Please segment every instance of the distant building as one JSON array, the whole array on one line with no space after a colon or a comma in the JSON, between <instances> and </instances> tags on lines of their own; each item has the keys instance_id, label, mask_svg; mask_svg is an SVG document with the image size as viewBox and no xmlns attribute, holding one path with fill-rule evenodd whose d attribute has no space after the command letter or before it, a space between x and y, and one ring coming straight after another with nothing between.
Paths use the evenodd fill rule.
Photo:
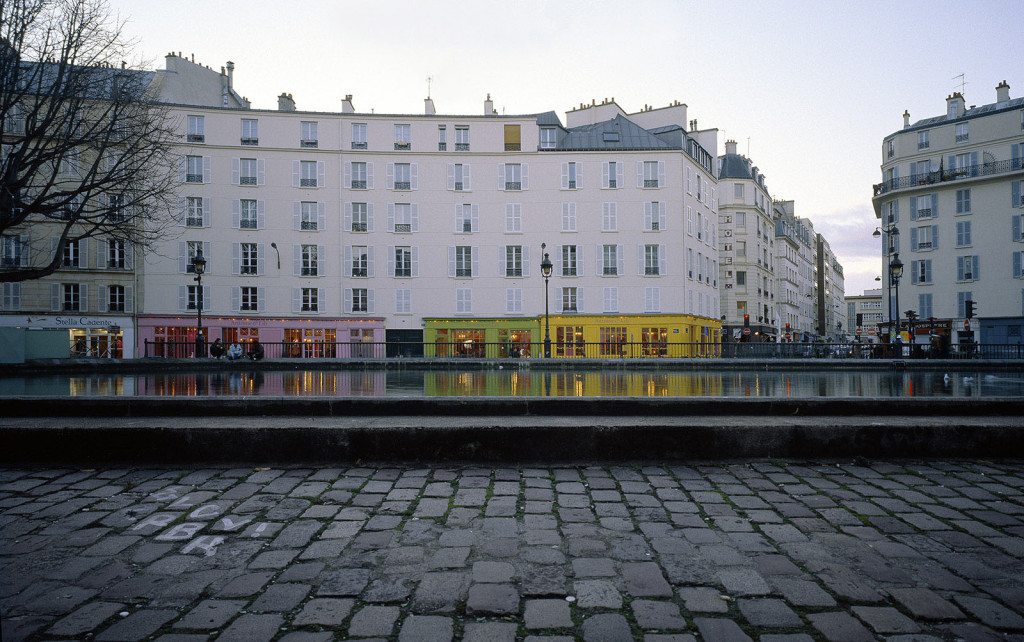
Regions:
<instances>
[{"instance_id":1,"label":"distant building","mask_svg":"<svg viewBox=\"0 0 1024 642\"><path fill-rule=\"evenodd\" d=\"M845 325L849 330L847 334L858 336L862 342L877 342L880 338L878 331L880 326L885 321L885 312L882 307L885 297L884 288L866 290L860 295L846 295L845 300L846 317Z\"/></svg>"},{"instance_id":2,"label":"distant building","mask_svg":"<svg viewBox=\"0 0 1024 642\"><path fill-rule=\"evenodd\" d=\"M773 206L775 249L776 305L782 330L786 331L787 325L792 341L798 342L816 335L815 269L815 255L817 248L816 235L810 221L794 215L795 203L791 201L774 201Z\"/></svg>"},{"instance_id":3,"label":"distant building","mask_svg":"<svg viewBox=\"0 0 1024 642\"><path fill-rule=\"evenodd\" d=\"M1020 343L1024 326L1024 118L1024 98L1010 99L1010 88L1004 81L996 87L996 102L968 108L960 92L947 97L945 114L911 123L909 113L905 113L903 129L884 137L882 149L882 183L874 186L873 206L883 228L895 228L900 233L894 238L887 234L882 244L884 278L889 279L889 264L897 252L904 267L899 286L899 314L906 331L906 310L914 311L920 319L945 319L953 328L955 343L970 338L986 343ZM965 301L976 301L978 317L969 331L964 331Z\"/></svg>"}]
</instances>

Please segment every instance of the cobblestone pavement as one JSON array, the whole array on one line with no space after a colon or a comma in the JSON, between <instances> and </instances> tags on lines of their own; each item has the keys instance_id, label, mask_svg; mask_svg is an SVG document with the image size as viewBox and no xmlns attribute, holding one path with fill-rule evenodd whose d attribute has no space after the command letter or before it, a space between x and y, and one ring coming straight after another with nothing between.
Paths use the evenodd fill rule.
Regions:
<instances>
[{"instance_id":1,"label":"cobblestone pavement","mask_svg":"<svg viewBox=\"0 0 1024 642\"><path fill-rule=\"evenodd\" d=\"M772 461L654 466L565 466L540 468L382 465L334 468L95 469L0 470L0 606L3 640L98 640L227 641L364 639L410 641L692 641L1024 640L1024 462L940 461Z\"/></svg>"}]
</instances>

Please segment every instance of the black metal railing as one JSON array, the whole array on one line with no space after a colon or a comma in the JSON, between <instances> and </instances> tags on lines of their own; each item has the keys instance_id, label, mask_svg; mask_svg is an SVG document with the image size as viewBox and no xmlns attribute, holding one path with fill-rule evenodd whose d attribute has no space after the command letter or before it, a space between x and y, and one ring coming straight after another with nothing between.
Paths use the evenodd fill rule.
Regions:
<instances>
[{"instance_id":1,"label":"black metal railing","mask_svg":"<svg viewBox=\"0 0 1024 642\"><path fill-rule=\"evenodd\" d=\"M954 168L924 173L915 174L910 176L887 181L874 185L874 195L878 196L892 191L938 183L962 180L984 176L997 175L1024 169L1024 159L1013 159L993 162L961 168Z\"/></svg>"}]
</instances>

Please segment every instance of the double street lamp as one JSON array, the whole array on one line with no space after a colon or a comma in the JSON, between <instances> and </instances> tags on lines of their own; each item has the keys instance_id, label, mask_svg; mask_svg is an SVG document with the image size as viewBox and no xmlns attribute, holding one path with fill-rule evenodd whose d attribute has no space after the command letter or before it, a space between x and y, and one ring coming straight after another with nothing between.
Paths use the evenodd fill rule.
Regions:
<instances>
[{"instance_id":1,"label":"double street lamp","mask_svg":"<svg viewBox=\"0 0 1024 642\"><path fill-rule=\"evenodd\" d=\"M889 264L890 278L890 282L895 290L895 298L896 320L895 330L898 338L900 331L899 293L899 282L902 275L904 265L900 260L896 252Z\"/></svg>"},{"instance_id":2,"label":"double street lamp","mask_svg":"<svg viewBox=\"0 0 1024 642\"><path fill-rule=\"evenodd\" d=\"M889 266L889 272L887 282L888 316L887 319L890 326L890 339L891 337L893 318L893 286L898 284L899 276L893 273L893 267L896 263L902 271L902 264L898 258L897 246L899 234L899 230L894 223L886 227L876 227L873 233L873 238L879 238L883 233L886 234L887 246L884 250L885 255L892 256ZM897 297L896 312L897 320L899 315L898 308L898 299ZM898 332L898 323L895 330Z\"/></svg>"},{"instance_id":3,"label":"double street lamp","mask_svg":"<svg viewBox=\"0 0 1024 642\"><path fill-rule=\"evenodd\" d=\"M540 268L545 282L545 325L544 354L545 358L551 358L551 343L549 329L549 296L548 291L549 283L549 279L552 273L553 266L548 253L544 252ZM542 253L546 248L546 244L542 242Z\"/></svg>"},{"instance_id":4,"label":"double street lamp","mask_svg":"<svg viewBox=\"0 0 1024 642\"><path fill-rule=\"evenodd\" d=\"M199 247L192 261L193 270L196 275L194 279L197 283L196 292L197 326L197 330L195 338L195 354L197 358L206 356L206 348L204 338L202 335L202 319L203 301L202 278L207 262L202 253Z\"/></svg>"}]
</instances>

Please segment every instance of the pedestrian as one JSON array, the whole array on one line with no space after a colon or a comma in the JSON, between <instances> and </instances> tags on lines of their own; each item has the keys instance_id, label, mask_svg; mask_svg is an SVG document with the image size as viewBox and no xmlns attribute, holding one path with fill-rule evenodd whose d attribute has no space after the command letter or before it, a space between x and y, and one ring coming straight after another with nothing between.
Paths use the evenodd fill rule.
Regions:
<instances>
[{"instance_id":1,"label":"pedestrian","mask_svg":"<svg viewBox=\"0 0 1024 642\"><path fill-rule=\"evenodd\" d=\"M248 356L252 361L256 361L264 359L264 349L257 338L252 342L250 351Z\"/></svg>"},{"instance_id":2,"label":"pedestrian","mask_svg":"<svg viewBox=\"0 0 1024 642\"><path fill-rule=\"evenodd\" d=\"M236 360L242 358L243 352L241 345L237 342L233 342L229 348L227 354L228 360Z\"/></svg>"},{"instance_id":3,"label":"pedestrian","mask_svg":"<svg viewBox=\"0 0 1024 642\"><path fill-rule=\"evenodd\" d=\"M210 356L216 359L220 359L225 353L225 349L221 339L217 338L210 348Z\"/></svg>"}]
</instances>

